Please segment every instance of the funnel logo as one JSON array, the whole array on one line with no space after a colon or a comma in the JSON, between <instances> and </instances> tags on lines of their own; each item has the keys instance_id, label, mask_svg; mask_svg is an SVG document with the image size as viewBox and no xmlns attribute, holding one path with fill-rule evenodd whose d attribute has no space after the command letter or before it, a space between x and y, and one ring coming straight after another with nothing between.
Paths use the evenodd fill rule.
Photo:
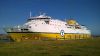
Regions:
<instances>
[{"instance_id":1,"label":"funnel logo","mask_svg":"<svg viewBox=\"0 0 100 56\"><path fill-rule=\"evenodd\" d=\"M60 33L61 36L64 36L64 30L61 30Z\"/></svg>"}]
</instances>

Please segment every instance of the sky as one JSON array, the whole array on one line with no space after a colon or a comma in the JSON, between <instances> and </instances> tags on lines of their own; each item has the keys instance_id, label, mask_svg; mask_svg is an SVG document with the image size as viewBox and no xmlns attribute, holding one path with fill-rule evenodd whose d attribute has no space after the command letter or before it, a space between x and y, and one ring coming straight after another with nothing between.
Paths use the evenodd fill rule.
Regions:
<instances>
[{"instance_id":1,"label":"sky","mask_svg":"<svg viewBox=\"0 0 100 56\"><path fill-rule=\"evenodd\" d=\"M70 19L70 17L77 21L79 24L84 25L90 30L91 30L92 34L95 35L100 35L100 24L99 26L100 22L100 0L0 0L0 33L5 33L3 29L2 28L7 26L8 28L8 26L23 25L29 17L30 11L32 12L32 16L34 16L39 15L40 11L46 13L47 15L60 20L65 20L66 18L66 20Z\"/></svg>"}]
</instances>

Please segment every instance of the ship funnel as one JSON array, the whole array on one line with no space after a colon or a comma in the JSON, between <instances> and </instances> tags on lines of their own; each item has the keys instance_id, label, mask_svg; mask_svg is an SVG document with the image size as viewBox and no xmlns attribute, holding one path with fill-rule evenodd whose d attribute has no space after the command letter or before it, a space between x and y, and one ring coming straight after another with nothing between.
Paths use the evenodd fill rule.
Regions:
<instances>
[{"instance_id":1,"label":"ship funnel","mask_svg":"<svg viewBox=\"0 0 100 56\"><path fill-rule=\"evenodd\" d=\"M69 19L68 21L67 19L67 24L70 25L76 25L77 22L75 20L71 19Z\"/></svg>"}]
</instances>

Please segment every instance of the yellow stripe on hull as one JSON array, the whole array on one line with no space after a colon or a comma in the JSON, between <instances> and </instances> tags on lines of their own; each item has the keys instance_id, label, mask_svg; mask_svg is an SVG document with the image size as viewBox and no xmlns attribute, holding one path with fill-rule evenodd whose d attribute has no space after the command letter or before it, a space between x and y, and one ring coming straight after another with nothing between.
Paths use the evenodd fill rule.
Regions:
<instances>
[{"instance_id":1,"label":"yellow stripe on hull","mask_svg":"<svg viewBox=\"0 0 100 56\"><path fill-rule=\"evenodd\" d=\"M50 39L55 39L60 40L58 39L62 40L73 39L86 39L91 37L91 35L87 34L73 34L69 33L71 34L65 33L64 36L61 36L60 33L24 33L20 32L22 33L8 33L10 37L11 35L11 37L14 41L18 41L19 43L19 41L32 40L36 40L43 39L43 40L47 39L45 40Z\"/></svg>"}]
</instances>

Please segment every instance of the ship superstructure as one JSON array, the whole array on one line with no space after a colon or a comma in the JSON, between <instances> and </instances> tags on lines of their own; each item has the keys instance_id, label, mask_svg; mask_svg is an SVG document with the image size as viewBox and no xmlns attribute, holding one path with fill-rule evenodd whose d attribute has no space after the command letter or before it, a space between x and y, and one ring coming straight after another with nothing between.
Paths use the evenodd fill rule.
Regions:
<instances>
[{"instance_id":1,"label":"ship superstructure","mask_svg":"<svg viewBox=\"0 0 100 56\"><path fill-rule=\"evenodd\" d=\"M30 17L27 21L26 23L21 26L17 26L10 28L5 29L8 34L10 35L13 40L18 41L29 40L29 39L33 40L38 39L85 39L90 38L91 34L90 30L88 30L86 26L82 25L81 25L74 20L72 19L66 20L68 21L63 21L56 19L51 18L50 16L46 16L45 14L41 14L38 16Z\"/></svg>"}]
</instances>

